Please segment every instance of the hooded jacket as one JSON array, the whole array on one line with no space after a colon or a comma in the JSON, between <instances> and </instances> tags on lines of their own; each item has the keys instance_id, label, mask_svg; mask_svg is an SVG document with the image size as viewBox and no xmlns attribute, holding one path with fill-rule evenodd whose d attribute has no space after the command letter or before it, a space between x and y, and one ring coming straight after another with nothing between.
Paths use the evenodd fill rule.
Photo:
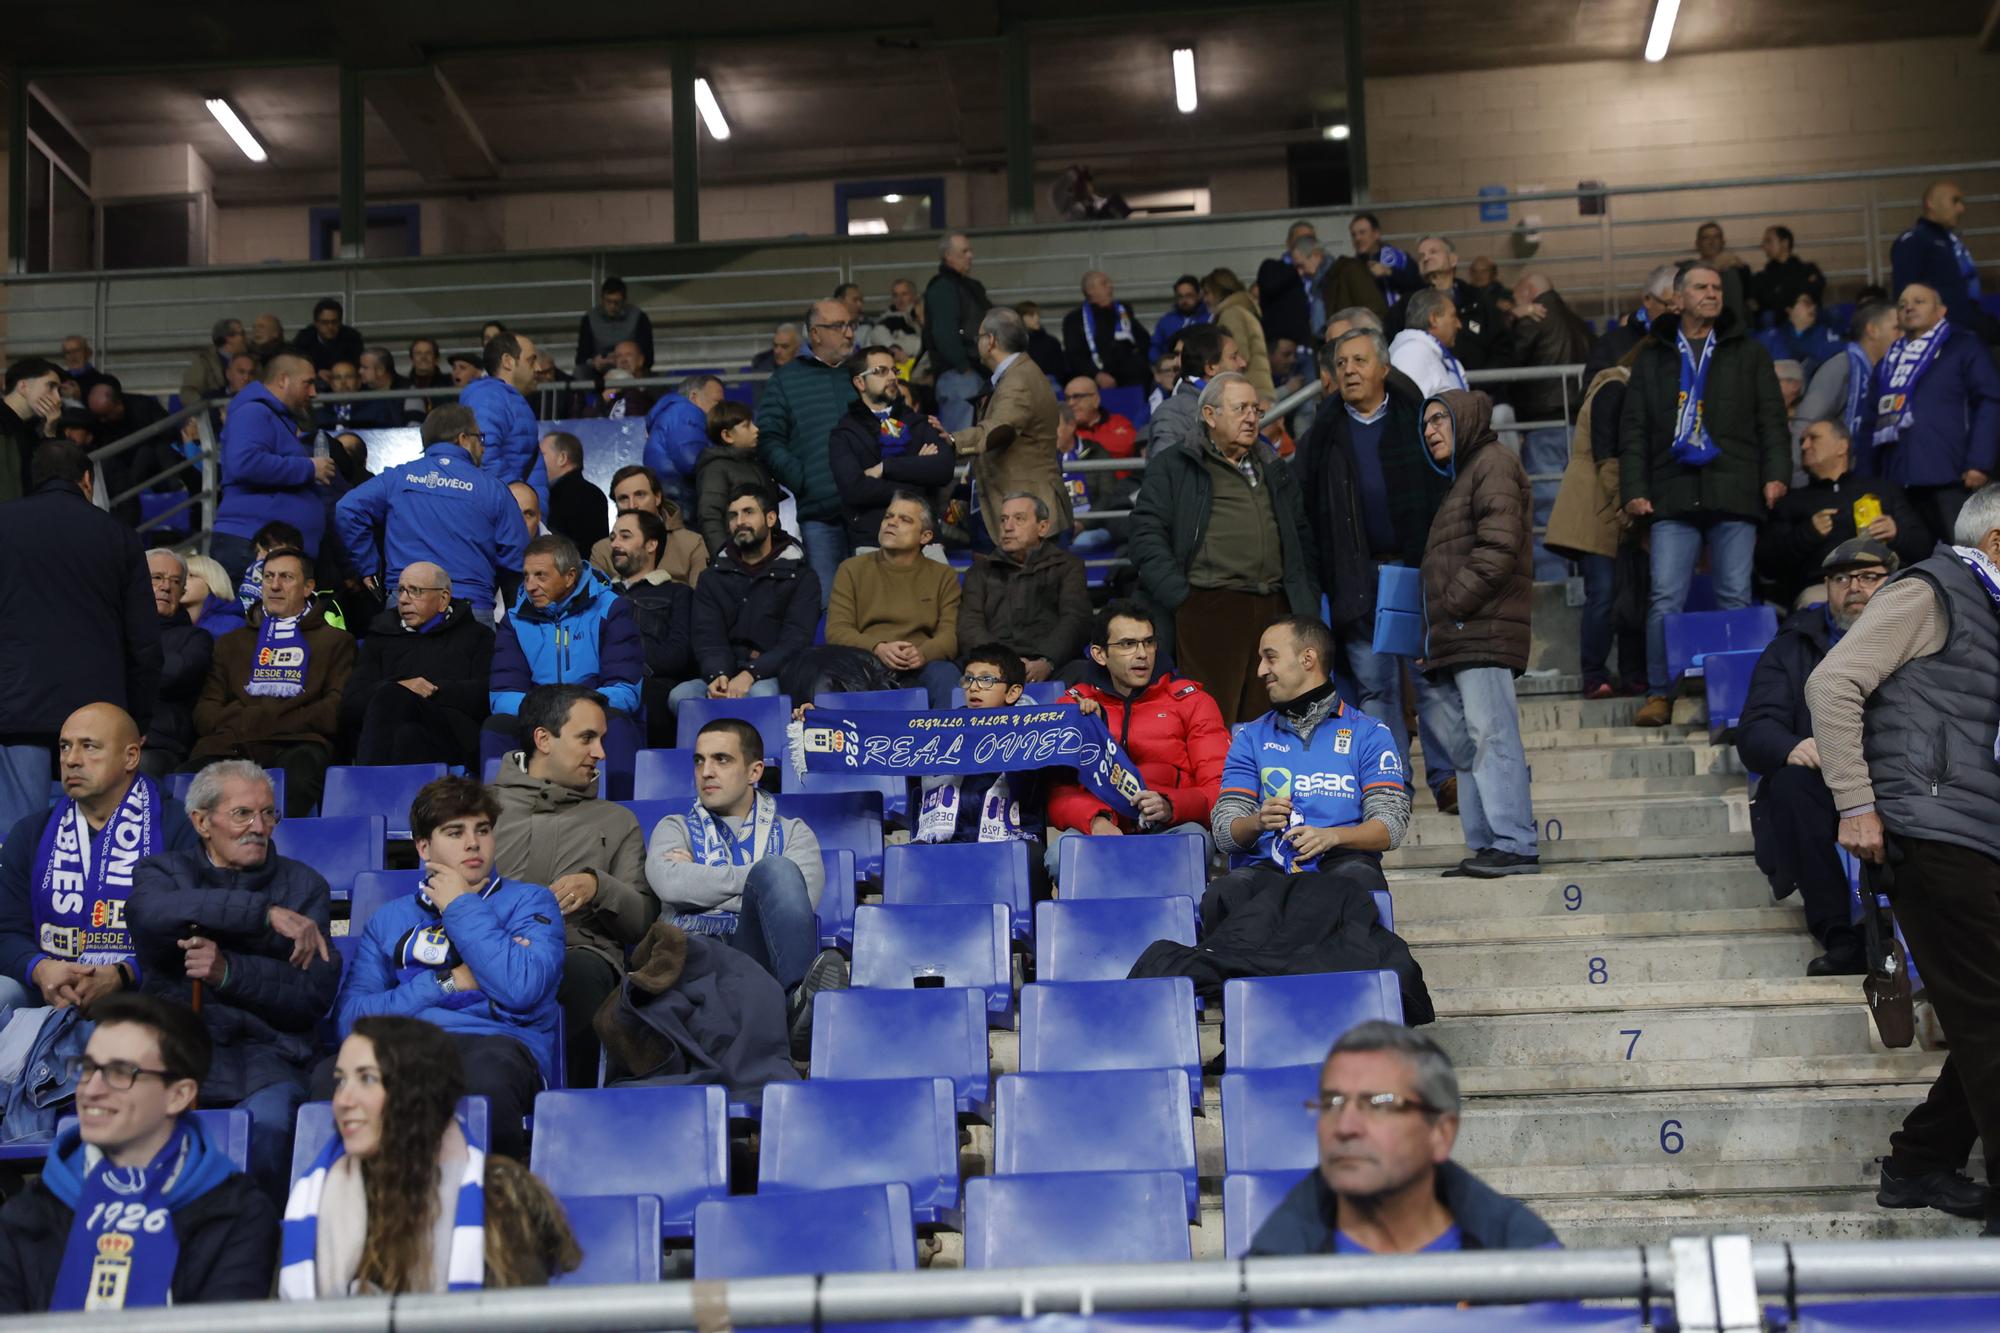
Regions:
<instances>
[{"instance_id":1,"label":"hooded jacket","mask_svg":"<svg viewBox=\"0 0 2000 1333\"><path fill-rule=\"evenodd\" d=\"M678 483L676 489L684 488L693 477L698 457L708 445L706 416L698 406L677 391L661 395L646 414L647 439L644 447L643 462L668 484Z\"/></svg>"},{"instance_id":2,"label":"hooded jacket","mask_svg":"<svg viewBox=\"0 0 2000 1333\"><path fill-rule=\"evenodd\" d=\"M481 469L503 487L518 481L527 481L542 495L546 509L546 470L539 454L537 421L530 403L513 385L493 374L470 381L460 392L459 402L473 411L485 440Z\"/></svg>"},{"instance_id":3,"label":"hooded jacket","mask_svg":"<svg viewBox=\"0 0 2000 1333\"><path fill-rule=\"evenodd\" d=\"M429 702L462 715L476 724L488 715L488 695L495 641L494 630L474 617L466 600L456 599L449 604L439 627L420 631L406 630L394 608L384 610L370 623L368 636L360 645L358 662L342 695L339 713L343 735L357 735L373 699L382 690L410 677L424 677L438 687Z\"/></svg>"},{"instance_id":4,"label":"hooded jacket","mask_svg":"<svg viewBox=\"0 0 2000 1333\"><path fill-rule=\"evenodd\" d=\"M215 514L214 531L248 540L265 524L278 519L299 528L308 555L317 555L325 531L326 507L318 489L310 445L300 438L298 424L291 411L260 382L252 382L233 397L226 410L219 448L221 494Z\"/></svg>"},{"instance_id":5,"label":"hooded jacket","mask_svg":"<svg viewBox=\"0 0 2000 1333\"><path fill-rule=\"evenodd\" d=\"M494 869L509 878L535 884L552 884L565 875L587 871L595 875L598 890L589 904L564 920L566 947L589 950L622 972L626 950L640 941L660 910L646 882L646 839L636 817L622 805L527 773L523 751L513 751L502 759L498 776L491 786L503 812L495 827Z\"/></svg>"},{"instance_id":6,"label":"hooded jacket","mask_svg":"<svg viewBox=\"0 0 2000 1333\"><path fill-rule=\"evenodd\" d=\"M1516 673L1525 671L1530 650L1533 593L1532 500L1526 473L1514 452L1501 446L1491 424L1492 402L1484 392L1451 390L1433 397L1451 413L1455 443L1448 469L1455 479L1434 520L1422 565L1428 628L1424 670L1433 674L1474 666L1503 666Z\"/></svg>"},{"instance_id":7,"label":"hooded jacket","mask_svg":"<svg viewBox=\"0 0 2000 1333\"><path fill-rule=\"evenodd\" d=\"M692 643L700 678L709 681L747 670L758 680L774 679L799 652L814 645L821 612L821 591L817 576L805 559L802 547L781 530L772 533L773 554L753 571L745 567L736 548L725 546L695 590Z\"/></svg>"},{"instance_id":8,"label":"hooded jacket","mask_svg":"<svg viewBox=\"0 0 2000 1333\"><path fill-rule=\"evenodd\" d=\"M601 691L614 709L632 716L640 711L639 684L646 674L641 630L632 604L613 591L592 567L581 567L577 585L567 597L544 608L535 606L524 586L508 616L497 629L489 700L494 714L515 715L527 691L539 684L578 684Z\"/></svg>"},{"instance_id":9,"label":"hooded jacket","mask_svg":"<svg viewBox=\"0 0 2000 1333\"><path fill-rule=\"evenodd\" d=\"M844 513L849 540L856 545L876 546L883 515L898 489L931 493L952 485L957 459L955 448L924 417L899 400L890 407L888 423L884 423L858 396L843 412L828 437L828 461ZM882 439L889 428L897 432L898 453L885 455ZM880 464L883 471L879 477L866 476L867 470ZM935 446L935 452L927 455L919 453L926 446Z\"/></svg>"},{"instance_id":10,"label":"hooded jacket","mask_svg":"<svg viewBox=\"0 0 2000 1333\"><path fill-rule=\"evenodd\" d=\"M1058 668L1082 656L1093 623L1085 563L1050 540L1041 541L1021 562L1002 552L975 555L965 578L959 606L957 641L962 654L994 641L1004 645L1024 658L1041 657Z\"/></svg>"},{"instance_id":11,"label":"hooded jacket","mask_svg":"<svg viewBox=\"0 0 2000 1333\"><path fill-rule=\"evenodd\" d=\"M228 1157L197 1123L189 1160L166 1194L179 1250L169 1292L172 1305L263 1300L269 1296L279 1254L280 1222L276 1207L248 1176L235 1171ZM37 1180L0 1209L0 1314L40 1313L49 1310L87 1168L88 1152L74 1124L57 1136Z\"/></svg>"},{"instance_id":12,"label":"hooded jacket","mask_svg":"<svg viewBox=\"0 0 2000 1333\"><path fill-rule=\"evenodd\" d=\"M431 444L417 460L384 471L346 494L335 508L335 529L361 577L382 577L385 594L392 594L404 569L418 561L437 564L449 576L454 596L467 599L475 610L490 611L494 602L497 575L521 572L527 540L519 509L507 486L476 466L467 450L453 441Z\"/></svg>"},{"instance_id":13,"label":"hooded jacket","mask_svg":"<svg viewBox=\"0 0 2000 1333\"><path fill-rule=\"evenodd\" d=\"M1173 807L1168 826L1192 822L1207 827L1220 786L1231 737L1214 699L1196 682L1163 672L1130 699L1086 682L1068 690L1065 701L1096 701L1108 729L1137 767L1147 789L1164 795ZM1054 785L1048 799L1048 827L1087 833L1096 816L1114 814L1101 798L1075 780ZM1138 832L1136 822L1116 820L1125 833Z\"/></svg>"},{"instance_id":14,"label":"hooded jacket","mask_svg":"<svg viewBox=\"0 0 2000 1333\"><path fill-rule=\"evenodd\" d=\"M225 635L216 642L208 677L193 714L198 739L190 755L194 759L224 758L242 753L240 747L256 744L315 742L331 747L338 732L341 698L356 661L356 641L345 631L331 627L317 603L306 610L300 626L310 654L302 694L291 698L248 694L246 687L258 647L258 628L248 626Z\"/></svg>"},{"instance_id":15,"label":"hooded jacket","mask_svg":"<svg viewBox=\"0 0 2000 1333\"><path fill-rule=\"evenodd\" d=\"M1514 1250L1560 1247L1554 1232L1526 1204L1497 1192L1459 1164L1447 1161L1434 1168L1436 1194L1459 1229L1464 1250ZM1338 1199L1316 1168L1302 1178L1252 1236L1249 1257L1333 1254L1334 1235L1338 1228Z\"/></svg>"}]
</instances>

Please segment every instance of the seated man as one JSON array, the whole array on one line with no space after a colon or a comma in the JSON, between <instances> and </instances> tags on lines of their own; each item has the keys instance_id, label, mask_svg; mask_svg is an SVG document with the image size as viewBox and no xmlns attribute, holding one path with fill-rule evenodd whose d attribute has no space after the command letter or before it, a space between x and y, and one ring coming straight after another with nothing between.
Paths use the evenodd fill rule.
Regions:
<instances>
[{"instance_id":1,"label":"seated man","mask_svg":"<svg viewBox=\"0 0 2000 1333\"><path fill-rule=\"evenodd\" d=\"M564 940L561 910L548 887L500 877L492 867L500 806L492 791L470 777L445 777L426 784L413 800L410 815L416 853L428 876L419 892L392 899L370 918L339 996L338 1025L343 1040L361 1017L388 1014L424 1019L450 1032L464 1064L466 1093L490 1099L492 1152L526 1162L528 1145L523 1123L538 1091L552 1083L556 1067L557 989L563 972ZM317 1092L330 1096L333 1063L329 1058L314 1076Z\"/></svg>"},{"instance_id":2,"label":"seated man","mask_svg":"<svg viewBox=\"0 0 2000 1333\"><path fill-rule=\"evenodd\" d=\"M774 797L758 788L764 772L764 742L755 728L740 719L717 719L706 724L692 741L698 796L685 815L667 815L651 830L645 876L663 908L681 929L720 936L768 970L789 994L792 1046L809 1045L812 996L822 989L844 987L847 977L846 959L833 949L817 953L818 927L814 912L825 880L817 837L803 821L778 815Z\"/></svg>"},{"instance_id":3,"label":"seated man","mask_svg":"<svg viewBox=\"0 0 2000 1333\"><path fill-rule=\"evenodd\" d=\"M182 603L189 573L184 558L169 548L157 548L147 551L154 605L159 618L163 663L158 694L144 739L141 770L153 777L163 777L184 761L195 740L193 709L206 682L216 638L198 626Z\"/></svg>"},{"instance_id":4,"label":"seated man","mask_svg":"<svg viewBox=\"0 0 2000 1333\"><path fill-rule=\"evenodd\" d=\"M778 674L803 650L812 647L817 632L821 603L820 584L799 543L779 527L775 494L754 483L733 488L727 499L728 544L719 552L694 597L693 642L698 678L672 690L669 702L675 713L687 698L737 698L779 694Z\"/></svg>"},{"instance_id":5,"label":"seated man","mask_svg":"<svg viewBox=\"0 0 2000 1333\"><path fill-rule=\"evenodd\" d=\"M1002 643L1024 660L1028 681L1045 681L1082 655L1091 627L1091 604L1084 563L1049 540L1053 515L1044 501L1028 492L1013 492L1002 500L998 551L975 556L965 579L957 620L957 640L962 645Z\"/></svg>"},{"instance_id":6,"label":"seated man","mask_svg":"<svg viewBox=\"0 0 2000 1333\"><path fill-rule=\"evenodd\" d=\"M1379 857L1400 843L1410 819L1411 800L1395 739L1384 724L1342 703L1328 674L1337 648L1332 633L1319 621L1294 616L1270 626L1260 638L1258 669L1275 709L1241 727L1230 743L1220 792L1213 807L1212 828L1217 848L1232 854L1255 854L1253 863L1209 883L1201 905L1205 930L1214 931L1228 915L1262 892L1279 889L1293 876L1311 874L1366 892L1386 888Z\"/></svg>"},{"instance_id":7,"label":"seated man","mask_svg":"<svg viewBox=\"0 0 2000 1333\"><path fill-rule=\"evenodd\" d=\"M675 580L697 588L710 558L708 548L700 533L687 525L682 506L664 493L659 475L650 467L630 465L618 469L612 476L611 499L619 514L637 508L657 513L668 530L668 539L659 563ZM616 575L611 560L610 540L608 536L588 548L589 563L608 579Z\"/></svg>"},{"instance_id":8,"label":"seated man","mask_svg":"<svg viewBox=\"0 0 2000 1333\"><path fill-rule=\"evenodd\" d=\"M640 687L647 711L650 740L659 745L671 744L673 716L670 693L696 674L691 639L694 595L686 584L674 582L660 565L668 535L663 522L651 511L633 509L620 514L611 534L613 565L618 577L613 590L630 604L640 626L646 675Z\"/></svg>"},{"instance_id":9,"label":"seated man","mask_svg":"<svg viewBox=\"0 0 2000 1333\"><path fill-rule=\"evenodd\" d=\"M495 638L493 629L479 618L467 600L455 598L450 576L438 565L420 560L402 569L391 606L374 619L340 703L340 732L358 764L381 765L439 762L464 766L478 762L480 721L485 717Z\"/></svg>"},{"instance_id":10,"label":"seated man","mask_svg":"<svg viewBox=\"0 0 2000 1333\"><path fill-rule=\"evenodd\" d=\"M957 652L957 623L961 589L955 569L925 556L922 549L935 538L936 524L931 502L914 492L900 491L887 505L878 533L879 549L844 560L837 569L827 612L825 642L873 653L900 686L921 686L928 691L932 710L948 709L959 677L952 660Z\"/></svg>"},{"instance_id":11,"label":"seated man","mask_svg":"<svg viewBox=\"0 0 2000 1333\"><path fill-rule=\"evenodd\" d=\"M126 712L107 703L77 709L61 726L57 757L64 795L51 811L37 811L18 821L0 846L0 1015L27 1003L52 1006L89 1005L102 996L138 986L138 972L125 912L137 861L160 852L192 850L200 844L182 806L139 770L141 754L137 726Z\"/></svg>"},{"instance_id":12,"label":"seated man","mask_svg":"<svg viewBox=\"0 0 2000 1333\"><path fill-rule=\"evenodd\" d=\"M244 758L286 771L286 816L308 816L318 805L339 724L340 701L357 656L355 641L346 631L332 627L315 601L314 562L300 550L280 547L264 558L261 596L263 616L259 624L230 632L217 640L207 681L193 715L198 738L182 771L197 771L219 758Z\"/></svg>"},{"instance_id":13,"label":"seated man","mask_svg":"<svg viewBox=\"0 0 2000 1333\"><path fill-rule=\"evenodd\" d=\"M1136 430L1129 418L1119 413L1106 412L1102 406L1101 393L1095 378L1080 375L1066 383L1063 404L1073 412L1079 439L1099 446L1107 455L1117 458L1130 458L1137 450Z\"/></svg>"},{"instance_id":14,"label":"seated man","mask_svg":"<svg viewBox=\"0 0 2000 1333\"><path fill-rule=\"evenodd\" d=\"M1823 776L1804 686L1829 650L1851 628L1877 590L1899 566L1898 556L1882 542L1852 537L1830 552L1821 568L1829 600L1794 612L1757 660L1736 735L1737 751L1747 770L1760 776L1751 809L1757 865L1769 877L1774 897L1780 900L1799 892L1808 929L1825 951L1807 964L1807 975L1859 975L1868 970L1861 932L1853 923L1848 878L1837 851L1838 810Z\"/></svg>"},{"instance_id":15,"label":"seated man","mask_svg":"<svg viewBox=\"0 0 2000 1333\"><path fill-rule=\"evenodd\" d=\"M602 695L579 686L543 686L529 692L520 712L527 745L505 757L491 791L501 810L493 850L494 870L514 880L549 886L563 914L567 947L557 999L566 1016L568 1086L579 1088L595 1086L598 1048L591 1029L596 1010L623 980L626 951L637 944L660 911L646 881L646 839L636 817L625 807L597 797L607 715Z\"/></svg>"},{"instance_id":16,"label":"seated man","mask_svg":"<svg viewBox=\"0 0 2000 1333\"><path fill-rule=\"evenodd\" d=\"M610 730L614 743L635 751L641 738L636 718L641 706L640 683L646 673L640 626L631 602L618 596L594 570L585 567L574 544L562 536L547 535L530 542L525 559L523 588L512 611L498 627L489 698L493 713L484 728L525 743L516 716L526 692L538 685L575 684L600 691L613 711Z\"/></svg>"},{"instance_id":17,"label":"seated man","mask_svg":"<svg viewBox=\"0 0 2000 1333\"><path fill-rule=\"evenodd\" d=\"M1560 1248L1551 1229L1523 1203L1498 1193L1449 1159L1460 1125L1460 1087L1450 1059L1430 1038L1397 1023L1371 1019L1348 1030L1333 1045L1321 1069L1316 1100L1319 1166L1300 1181L1253 1235L1250 1256L1284 1256Z\"/></svg>"},{"instance_id":18,"label":"seated man","mask_svg":"<svg viewBox=\"0 0 2000 1333\"><path fill-rule=\"evenodd\" d=\"M1136 800L1142 819L1135 825L1117 816L1102 799L1076 780L1060 782L1050 792L1048 868L1054 878L1061 836L1068 834L1113 835L1207 829L1222 780L1231 740L1216 703L1197 683L1163 670L1155 677L1157 646L1151 612L1135 601L1117 599L1100 611L1091 635L1090 660L1105 672L1109 686L1079 682L1066 695L1087 713L1098 713L1126 751L1148 788Z\"/></svg>"},{"instance_id":19,"label":"seated man","mask_svg":"<svg viewBox=\"0 0 2000 1333\"><path fill-rule=\"evenodd\" d=\"M1044 824L1044 772L1035 770L923 778L919 817L912 841L923 843L1027 841L1040 853ZM1027 677L1020 656L1000 643L976 644L965 656L961 681L968 710L1008 709L1020 703Z\"/></svg>"},{"instance_id":20,"label":"seated man","mask_svg":"<svg viewBox=\"0 0 2000 1333\"><path fill-rule=\"evenodd\" d=\"M190 1114L212 1063L212 1043L200 1019L185 1008L147 995L106 996L93 1007L96 1025L77 1063L77 1123L58 1136L35 1182L0 1207L0 1315L265 1300L279 1253L279 1212Z\"/></svg>"},{"instance_id":21,"label":"seated man","mask_svg":"<svg viewBox=\"0 0 2000 1333\"><path fill-rule=\"evenodd\" d=\"M188 791L188 811L201 846L152 856L137 867L127 911L144 992L197 1008L218 1048L200 1099L210 1106L240 1106L252 1117L251 1173L275 1202L286 1197L296 1108L305 1100L320 1020L328 1014L339 986L340 964L329 947L331 895L326 879L308 865L276 854L270 838L279 818L270 778L255 764L241 759L219 761L202 770Z\"/></svg>"},{"instance_id":22,"label":"seated man","mask_svg":"<svg viewBox=\"0 0 2000 1333\"><path fill-rule=\"evenodd\" d=\"M1886 479L1857 472L1849 428L1838 420L1819 420L1809 424L1800 443L1802 462L1809 480L1781 497L1757 536L1756 563L1759 575L1770 582L1772 598L1787 607L1827 600L1822 586L1824 561L1834 550L1860 537L1889 545L1903 566L1925 559L1931 552L1930 531L1901 487Z\"/></svg>"}]
</instances>

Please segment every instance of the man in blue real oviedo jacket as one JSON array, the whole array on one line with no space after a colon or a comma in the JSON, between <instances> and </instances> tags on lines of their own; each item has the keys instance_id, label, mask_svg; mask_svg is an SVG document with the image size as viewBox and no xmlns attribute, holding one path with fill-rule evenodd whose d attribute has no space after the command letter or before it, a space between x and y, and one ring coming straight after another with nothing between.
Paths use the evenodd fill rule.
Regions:
<instances>
[{"instance_id":1,"label":"man in blue real oviedo jacket","mask_svg":"<svg viewBox=\"0 0 2000 1333\"><path fill-rule=\"evenodd\" d=\"M544 514L548 509L548 478L540 453L537 421L526 394L534 388L535 344L526 336L502 332L487 342L482 353L486 375L464 385L459 401L475 413L483 439L482 470L505 486L524 481L536 491Z\"/></svg>"}]
</instances>

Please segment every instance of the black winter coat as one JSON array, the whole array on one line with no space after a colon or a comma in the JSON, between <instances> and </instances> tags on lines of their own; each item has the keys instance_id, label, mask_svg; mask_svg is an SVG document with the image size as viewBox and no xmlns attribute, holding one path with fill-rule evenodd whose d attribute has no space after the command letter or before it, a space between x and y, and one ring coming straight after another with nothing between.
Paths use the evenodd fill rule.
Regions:
<instances>
[{"instance_id":1,"label":"black winter coat","mask_svg":"<svg viewBox=\"0 0 2000 1333\"><path fill-rule=\"evenodd\" d=\"M23 499L0 506L0 645L0 734L54 736L69 713L87 704L108 701L133 715L142 734L149 729L160 686L163 659L159 619L151 593L150 572L139 535L90 503L76 484L51 480Z\"/></svg>"},{"instance_id":2,"label":"black winter coat","mask_svg":"<svg viewBox=\"0 0 2000 1333\"><path fill-rule=\"evenodd\" d=\"M656 681L679 683L694 675L694 659L691 645L693 589L663 577L656 580L643 579L615 584L617 592L631 603L640 627L647 675Z\"/></svg>"},{"instance_id":3,"label":"black winter coat","mask_svg":"<svg viewBox=\"0 0 2000 1333\"><path fill-rule=\"evenodd\" d=\"M1850 473L1832 481L1815 478L1781 498L1757 538L1756 571L1772 583L1771 597L1788 608L1802 590L1824 578L1820 564L1841 543L1858 536L1854 518L1854 502L1869 493L1878 499L1884 515L1894 520L1898 532L1891 546L1905 569L1929 556L1933 548L1932 534L1899 485L1882 478ZM1814 515L1829 509L1834 511L1830 530L1823 538L1811 525Z\"/></svg>"},{"instance_id":4,"label":"black winter coat","mask_svg":"<svg viewBox=\"0 0 2000 1333\"><path fill-rule=\"evenodd\" d=\"M1762 652L1754 670L1736 734L1737 753L1747 769L1754 774L1767 774L1783 767L1797 744L1813 735L1813 720L1805 698L1805 684L1831 647L1831 627L1825 606L1814 605L1793 613Z\"/></svg>"},{"instance_id":5,"label":"black winter coat","mask_svg":"<svg viewBox=\"0 0 2000 1333\"><path fill-rule=\"evenodd\" d=\"M161 624L160 637L163 656L163 669L159 694L150 726L145 735L145 747L170 757L176 765L185 760L196 738L192 710L204 687L214 651L215 638L194 624L185 609L176 609L174 616Z\"/></svg>"},{"instance_id":6,"label":"black winter coat","mask_svg":"<svg viewBox=\"0 0 2000 1333\"><path fill-rule=\"evenodd\" d=\"M582 552L586 552L610 534L609 503L605 495L579 471L567 474L549 485L548 526L552 531L569 538Z\"/></svg>"},{"instance_id":7,"label":"black winter coat","mask_svg":"<svg viewBox=\"0 0 2000 1333\"><path fill-rule=\"evenodd\" d=\"M1696 522L1726 519L1763 523L1767 514L1761 488L1770 482L1789 484L1793 468L1782 394L1767 350L1746 332L1731 312L1725 310L1711 334L1719 339L1708 374L1702 421L1721 454L1702 467L1676 462L1672 450L1680 388L1679 316L1664 316L1652 322L1649 337L1634 361L1621 415L1621 495L1626 502L1642 497L1652 502L1652 518Z\"/></svg>"},{"instance_id":8,"label":"black winter coat","mask_svg":"<svg viewBox=\"0 0 2000 1333\"><path fill-rule=\"evenodd\" d=\"M756 679L775 679L792 657L814 644L821 611L821 591L818 578L804 558L803 549L788 535L778 531L773 537L774 553L754 572L745 569L733 545L717 555L695 588L693 643L700 678L708 681L748 669Z\"/></svg>"},{"instance_id":9,"label":"black winter coat","mask_svg":"<svg viewBox=\"0 0 2000 1333\"><path fill-rule=\"evenodd\" d=\"M906 434L901 454L885 458L882 451L879 419L857 397L834 425L828 440L828 461L845 514L848 538L857 545L878 546L881 522L888 503L898 490L914 490L927 494L952 485L957 457L954 449L923 415L898 402L890 412ZM866 470L880 463L881 477L866 477ZM921 456L920 449L933 444L937 452Z\"/></svg>"},{"instance_id":10,"label":"black winter coat","mask_svg":"<svg viewBox=\"0 0 2000 1333\"><path fill-rule=\"evenodd\" d=\"M492 627L473 618L467 600L451 601L443 625L427 634L406 631L393 608L380 613L370 624L340 703L340 733L350 738L358 734L370 703L382 689L407 678L422 677L439 687L432 702L479 722L489 714L489 689L495 637Z\"/></svg>"}]
</instances>

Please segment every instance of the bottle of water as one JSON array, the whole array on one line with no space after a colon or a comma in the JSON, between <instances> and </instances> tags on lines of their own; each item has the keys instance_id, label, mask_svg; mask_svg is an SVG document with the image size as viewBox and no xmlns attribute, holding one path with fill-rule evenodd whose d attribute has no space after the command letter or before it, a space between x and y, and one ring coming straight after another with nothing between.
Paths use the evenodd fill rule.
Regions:
<instances>
[{"instance_id":1,"label":"bottle of water","mask_svg":"<svg viewBox=\"0 0 2000 1333\"><path fill-rule=\"evenodd\" d=\"M324 431L319 431L315 433L312 452L315 459L330 458L330 448L328 438Z\"/></svg>"}]
</instances>

